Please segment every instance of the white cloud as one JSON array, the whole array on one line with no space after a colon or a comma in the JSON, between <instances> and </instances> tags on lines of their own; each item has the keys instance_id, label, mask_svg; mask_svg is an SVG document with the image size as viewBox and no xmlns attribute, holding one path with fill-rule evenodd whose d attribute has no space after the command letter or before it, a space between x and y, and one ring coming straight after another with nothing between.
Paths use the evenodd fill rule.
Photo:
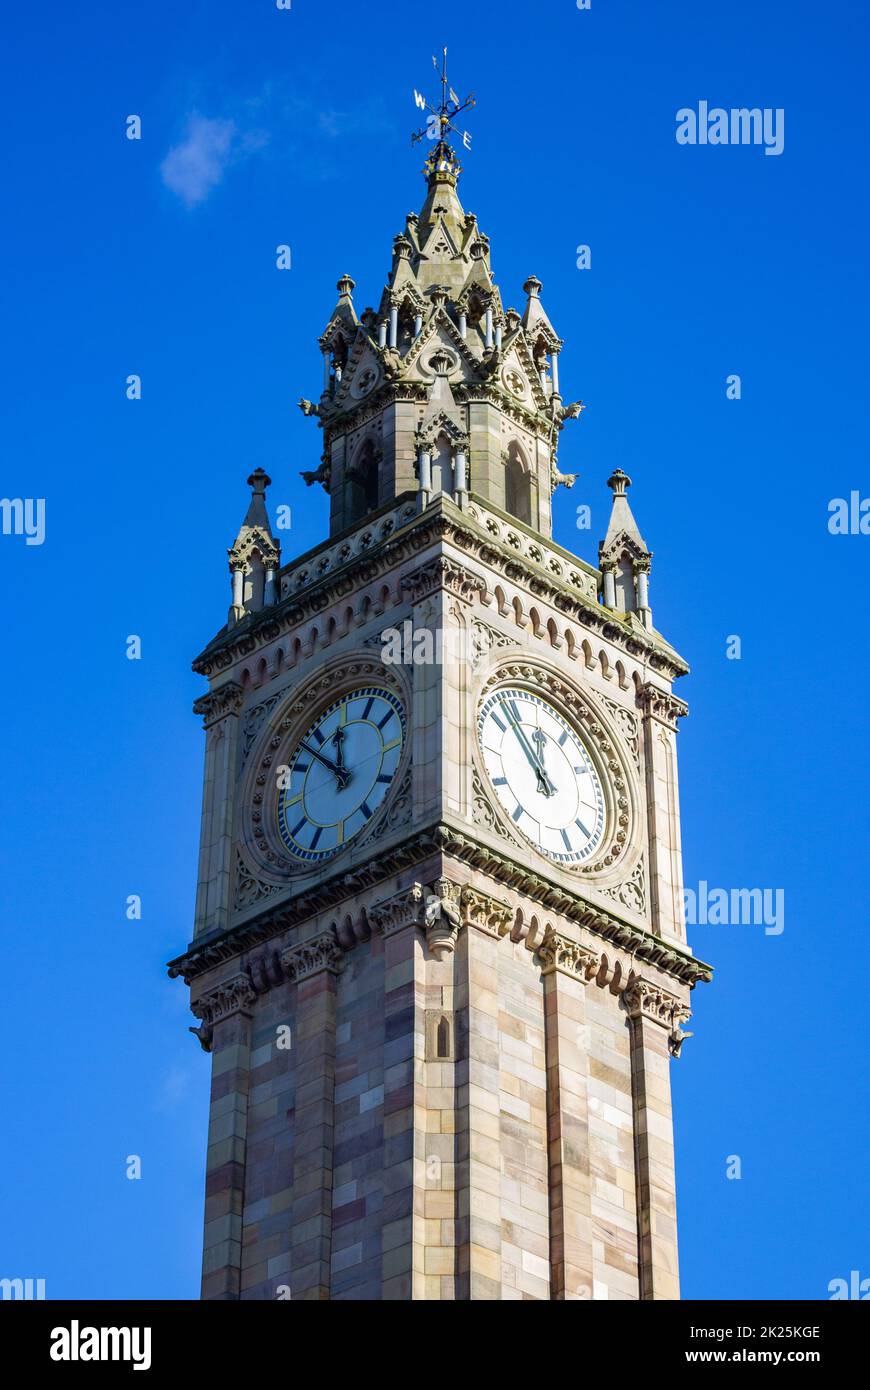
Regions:
<instances>
[{"instance_id":1,"label":"white cloud","mask_svg":"<svg viewBox=\"0 0 870 1390\"><path fill-rule=\"evenodd\" d=\"M161 174L164 183L189 209L204 201L215 187L221 182L234 154L237 141L237 128L233 120L211 119L194 112L189 119L185 135L181 142L170 149L161 166Z\"/></svg>"}]
</instances>

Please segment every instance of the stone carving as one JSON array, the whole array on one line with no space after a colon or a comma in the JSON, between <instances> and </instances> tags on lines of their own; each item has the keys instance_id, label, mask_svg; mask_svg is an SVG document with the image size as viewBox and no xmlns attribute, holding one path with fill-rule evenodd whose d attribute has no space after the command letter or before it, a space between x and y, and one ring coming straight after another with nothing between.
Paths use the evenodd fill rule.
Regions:
<instances>
[{"instance_id":1,"label":"stone carving","mask_svg":"<svg viewBox=\"0 0 870 1390\"><path fill-rule=\"evenodd\" d=\"M585 983L595 976L600 966L600 955L552 928L548 926L543 940L538 948L538 954L542 962L542 975L547 975L558 972Z\"/></svg>"},{"instance_id":2,"label":"stone carving","mask_svg":"<svg viewBox=\"0 0 870 1390\"><path fill-rule=\"evenodd\" d=\"M256 998L255 990L247 973L240 973L229 978L191 1004L191 1011L201 1022L200 1027L188 1029L198 1038L204 1051L211 1051L215 1026L236 1013L246 1014Z\"/></svg>"},{"instance_id":3,"label":"stone carving","mask_svg":"<svg viewBox=\"0 0 870 1390\"><path fill-rule=\"evenodd\" d=\"M298 579L306 567L302 562L281 577L282 604L249 616L242 634L230 628L218 635L193 664L196 671L207 676L228 668L283 633L288 633L359 586L375 582L402 563L423 551L432 540L450 540L491 570L491 580L500 573L552 603L568 619L604 636L633 659L669 679L687 672L686 663L663 641L640 626L617 624L597 601L596 574L583 574L578 566L566 580L527 556L514 553L501 536L484 532L482 517L500 529L506 524L480 505L464 514L448 510L449 504L420 515L412 502L397 510L401 515L401 536L360 548L358 531L326 554L336 557L336 573L331 568L320 577L303 583ZM486 602L487 584L477 575L473 586ZM352 541L356 551L350 558L337 559Z\"/></svg>"},{"instance_id":4,"label":"stone carving","mask_svg":"<svg viewBox=\"0 0 870 1390\"><path fill-rule=\"evenodd\" d=\"M483 782L475 766L473 768L472 781L473 818L475 824L483 826L492 831L498 830L499 826L498 818L485 790Z\"/></svg>"},{"instance_id":5,"label":"stone carving","mask_svg":"<svg viewBox=\"0 0 870 1390\"><path fill-rule=\"evenodd\" d=\"M367 909L367 916L372 929L387 937L409 926L423 926L424 888L419 883L415 883L408 889Z\"/></svg>"},{"instance_id":6,"label":"stone carving","mask_svg":"<svg viewBox=\"0 0 870 1390\"><path fill-rule=\"evenodd\" d=\"M642 1018L648 1018L668 1030L668 1045L670 1054L675 1058L679 1057L683 1042L693 1034L682 1031L681 1024L691 1017L691 1010L671 993L640 977L633 977L627 986L623 996L628 1015L633 1021Z\"/></svg>"},{"instance_id":7,"label":"stone carving","mask_svg":"<svg viewBox=\"0 0 870 1390\"><path fill-rule=\"evenodd\" d=\"M203 717L204 728L208 728L228 714L238 714L244 699L244 691L237 682L229 681L200 697L194 703L192 712Z\"/></svg>"},{"instance_id":8,"label":"stone carving","mask_svg":"<svg viewBox=\"0 0 870 1390\"><path fill-rule=\"evenodd\" d=\"M288 948L281 953L281 961L288 980L298 983L325 970L337 975L342 963L342 951L334 933L330 931L317 936L306 942Z\"/></svg>"},{"instance_id":9,"label":"stone carving","mask_svg":"<svg viewBox=\"0 0 870 1390\"><path fill-rule=\"evenodd\" d=\"M244 910L287 889L287 885L271 883L260 879L247 863L241 852L237 848L236 855L235 889L233 903L235 911Z\"/></svg>"},{"instance_id":10,"label":"stone carving","mask_svg":"<svg viewBox=\"0 0 870 1390\"><path fill-rule=\"evenodd\" d=\"M510 906L476 889L465 887L461 894L461 905L464 919L469 926L496 938L500 938L509 932L513 924L515 913Z\"/></svg>"},{"instance_id":11,"label":"stone carving","mask_svg":"<svg viewBox=\"0 0 870 1390\"><path fill-rule=\"evenodd\" d=\"M317 484L322 485L325 491L329 494L331 489L331 467L329 461L323 460L316 470L304 470L299 473L308 487Z\"/></svg>"},{"instance_id":12,"label":"stone carving","mask_svg":"<svg viewBox=\"0 0 870 1390\"><path fill-rule=\"evenodd\" d=\"M618 729L631 753L635 763L639 768L640 764L639 731L637 717L630 711L608 696L599 696L613 717Z\"/></svg>"},{"instance_id":13,"label":"stone carving","mask_svg":"<svg viewBox=\"0 0 870 1390\"><path fill-rule=\"evenodd\" d=\"M479 666L491 650L518 646L517 640L506 635L479 621L474 621L471 630L471 654L473 667Z\"/></svg>"},{"instance_id":14,"label":"stone carving","mask_svg":"<svg viewBox=\"0 0 870 1390\"><path fill-rule=\"evenodd\" d=\"M461 597L468 599L486 592L486 581L482 578L443 556L402 577L401 588L414 603L440 589L446 589Z\"/></svg>"},{"instance_id":15,"label":"stone carving","mask_svg":"<svg viewBox=\"0 0 870 1390\"><path fill-rule=\"evenodd\" d=\"M425 889L424 916L428 947L437 960L441 960L453 952L462 922L458 886L442 876L433 884L432 889Z\"/></svg>"},{"instance_id":16,"label":"stone carving","mask_svg":"<svg viewBox=\"0 0 870 1390\"><path fill-rule=\"evenodd\" d=\"M558 487L563 486L570 490L576 482L578 474L566 474L561 472L554 461L550 468L550 487L551 493L554 493Z\"/></svg>"},{"instance_id":17,"label":"stone carving","mask_svg":"<svg viewBox=\"0 0 870 1390\"><path fill-rule=\"evenodd\" d=\"M275 695L255 706L248 713L245 720L242 733L242 760L246 759L249 754L261 727L268 716L274 709L281 699L281 695Z\"/></svg>"},{"instance_id":18,"label":"stone carving","mask_svg":"<svg viewBox=\"0 0 870 1390\"><path fill-rule=\"evenodd\" d=\"M648 682L641 689L639 700L646 714L659 720L669 728L676 731L678 725L678 720L688 714L688 707L684 701L669 692L665 692Z\"/></svg>"},{"instance_id":19,"label":"stone carving","mask_svg":"<svg viewBox=\"0 0 870 1390\"><path fill-rule=\"evenodd\" d=\"M612 887L604 888L600 890L604 895L641 915L646 912L646 879L644 857L641 856L628 879Z\"/></svg>"}]
</instances>

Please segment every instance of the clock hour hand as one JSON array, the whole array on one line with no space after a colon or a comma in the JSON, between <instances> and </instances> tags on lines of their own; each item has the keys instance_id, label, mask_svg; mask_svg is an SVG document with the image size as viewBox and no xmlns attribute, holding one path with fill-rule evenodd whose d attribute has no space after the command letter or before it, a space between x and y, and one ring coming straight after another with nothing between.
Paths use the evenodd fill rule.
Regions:
<instances>
[{"instance_id":1,"label":"clock hour hand","mask_svg":"<svg viewBox=\"0 0 870 1390\"><path fill-rule=\"evenodd\" d=\"M340 764L332 761L303 741L299 746L325 766L335 775L338 786L341 791L349 784L351 773Z\"/></svg>"},{"instance_id":2,"label":"clock hour hand","mask_svg":"<svg viewBox=\"0 0 870 1390\"><path fill-rule=\"evenodd\" d=\"M555 793L556 789L546 773L541 760L534 752L519 722L506 707L505 712L509 721L526 756L537 777L538 789L543 795L549 796Z\"/></svg>"},{"instance_id":3,"label":"clock hour hand","mask_svg":"<svg viewBox=\"0 0 870 1390\"><path fill-rule=\"evenodd\" d=\"M335 759L337 767L343 771L346 771L344 760L344 743L345 731L342 726L338 726L332 736L331 741L335 748Z\"/></svg>"}]
</instances>

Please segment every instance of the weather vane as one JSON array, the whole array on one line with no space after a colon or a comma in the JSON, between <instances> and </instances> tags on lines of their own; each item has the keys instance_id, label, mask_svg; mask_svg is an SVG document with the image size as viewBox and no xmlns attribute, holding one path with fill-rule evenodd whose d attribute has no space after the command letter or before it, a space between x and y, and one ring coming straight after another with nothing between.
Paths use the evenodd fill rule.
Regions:
<instances>
[{"instance_id":1,"label":"weather vane","mask_svg":"<svg viewBox=\"0 0 870 1390\"><path fill-rule=\"evenodd\" d=\"M412 143L417 144L424 138L446 144L448 132L452 132L461 138L463 146L467 149L471 148L471 136L467 131L459 129L453 122L460 113L476 104L474 96L470 95L462 102L449 84L447 73L447 47L443 51L443 60L440 69L437 57L433 56L433 64L440 77L442 89L441 100L439 107L434 106L415 90L414 95L415 104L420 109L429 113L425 127L411 135Z\"/></svg>"}]
</instances>

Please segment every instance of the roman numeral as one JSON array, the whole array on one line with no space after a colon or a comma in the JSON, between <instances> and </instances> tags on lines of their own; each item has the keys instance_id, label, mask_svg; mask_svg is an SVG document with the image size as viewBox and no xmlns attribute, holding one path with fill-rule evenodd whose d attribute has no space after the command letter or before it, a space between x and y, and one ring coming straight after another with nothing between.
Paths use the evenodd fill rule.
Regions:
<instances>
[{"instance_id":1,"label":"roman numeral","mask_svg":"<svg viewBox=\"0 0 870 1390\"><path fill-rule=\"evenodd\" d=\"M307 816L303 815L295 827L291 831L291 837L295 839L302 827L306 824Z\"/></svg>"},{"instance_id":2,"label":"roman numeral","mask_svg":"<svg viewBox=\"0 0 870 1390\"><path fill-rule=\"evenodd\" d=\"M311 851L315 850L322 833L323 827L318 827L315 833L309 848Z\"/></svg>"},{"instance_id":3,"label":"roman numeral","mask_svg":"<svg viewBox=\"0 0 870 1390\"><path fill-rule=\"evenodd\" d=\"M501 732L505 732L507 727L494 712L491 712L490 717L493 723L495 723Z\"/></svg>"},{"instance_id":4,"label":"roman numeral","mask_svg":"<svg viewBox=\"0 0 870 1390\"><path fill-rule=\"evenodd\" d=\"M515 809L512 815L512 819L516 824L523 813L523 808L519 803Z\"/></svg>"},{"instance_id":5,"label":"roman numeral","mask_svg":"<svg viewBox=\"0 0 870 1390\"><path fill-rule=\"evenodd\" d=\"M382 731L393 717L394 712L390 709L385 716L377 725L378 729Z\"/></svg>"},{"instance_id":6,"label":"roman numeral","mask_svg":"<svg viewBox=\"0 0 870 1390\"><path fill-rule=\"evenodd\" d=\"M591 838L591 833L585 826L581 820L577 819L576 818L575 823L580 829L587 838Z\"/></svg>"},{"instance_id":7,"label":"roman numeral","mask_svg":"<svg viewBox=\"0 0 870 1390\"><path fill-rule=\"evenodd\" d=\"M369 714L374 703L373 698L369 698L364 708L362 716L362 721L368 720Z\"/></svg>"},{"instance_id":8,"label":"roman numeral","mask_svg":"<svg viewBox=\"0 0 870 1390\"><path fill-rule=\"evenodd\" d=\"M366 819L370 818L373 813L372 809L368 805L366 801L363 801L360 808Z\"/></svg>"},{"instance_id":9,"label":"roman numeral","mask_svg":"<svg viewBox=\"0 0 870 1390\"><path fill-rule=\"evenodd\" d=\"M573 847L565 830L561 828L560 833L567 852L573 852Z\"/></svg>"}]
</instances>

